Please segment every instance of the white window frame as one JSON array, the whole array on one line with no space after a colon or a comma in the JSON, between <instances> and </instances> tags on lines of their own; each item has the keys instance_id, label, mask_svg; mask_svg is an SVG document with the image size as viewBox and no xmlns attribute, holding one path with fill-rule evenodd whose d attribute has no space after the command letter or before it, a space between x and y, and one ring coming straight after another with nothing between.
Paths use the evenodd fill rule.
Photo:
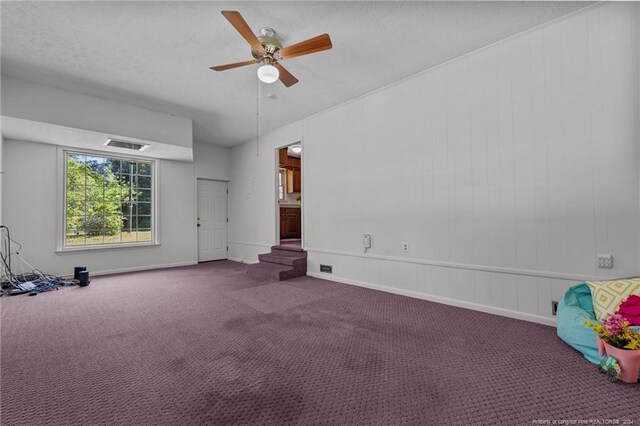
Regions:
<instances>
[{"instance_id":1,"label":"white window frame","mask_svg":"<svg viewBox=\"0 0 640 426\"><path fill-rule=\"evenodd\" d=\"M58 204L57 213L58 232L56 253L99 250L160 246L159 226L158 199L159 178L159 161L153 158L94 150L59 147L58 152L58 185L57 198ZM152 237L151 241L141 242L86 245L82 246L66 246L66 228L67 194L66 190L67 174L67 154L83 155L105 157L123 160L148 162L152 164L152 171L151 176L152 182L151 186L152 192L151 197L151 225Z\"/></svg>"},{"instance_id":2,"label":"white window frame","mask_svg":"<svg viewBox=\"0 0 640 426\"><path fill-rule=\"evenodd\" d=\"M286 169L279 169L278 174L278 200L281 201L285 200L286 198L287 176ZM282 196L280 196L280 191L282 191Z\"/></svg>"}]
</instances>

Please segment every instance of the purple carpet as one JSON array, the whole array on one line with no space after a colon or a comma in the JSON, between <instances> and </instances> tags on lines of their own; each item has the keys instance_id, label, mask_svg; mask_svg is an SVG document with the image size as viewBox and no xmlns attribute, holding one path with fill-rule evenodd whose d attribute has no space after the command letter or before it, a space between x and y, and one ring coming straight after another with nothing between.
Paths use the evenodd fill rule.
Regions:
<instances>
[{"instance_id":1,"label":"purple carpet","mask_svg":"<svg viewBox=\"0 0 640 426\"><path fill-rule=\"evenodd\" d=\"M296 248L300 249L301 247L301 240L299 239L281 239L279 243L280 246L283 246L292 248Z\"/></svg>"},{"instance_id":2,"label":"purple carpet","mask_svg":"<svg viewBox=\"0 0 640 426\"><path fill-rule=\"evenodd\" d=\"M1 425L178 424L320 424L324 425L473 424L533 424L537 420L575 421L628 420L640 425L640 385L612 384L576 352L557 339L554 328L307 277L277 283L253 281L242 264L225 261L196 266L93 278L88 288L67 288L34 297L2 297Z\"/></svg>"}]
</instances>

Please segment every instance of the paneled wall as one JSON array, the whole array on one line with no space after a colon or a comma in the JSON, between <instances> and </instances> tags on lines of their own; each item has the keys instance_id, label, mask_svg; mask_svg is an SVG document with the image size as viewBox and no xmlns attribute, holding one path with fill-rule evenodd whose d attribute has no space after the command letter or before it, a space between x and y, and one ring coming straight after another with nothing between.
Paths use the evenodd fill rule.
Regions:
<instances>
[{"instance_id":1,"label":"paneled wall","mask_svg":"<svg viewBox=\"0 0 640 426\"><path fill-rule=\"evenodd\" d=\"M610 3L597 6L504 41L312 117L260 139L260 156L256 156L255 140L233 150L234 171L232 203L237 207L230 239L258 245L236 245L235 256L251 261L260 248L273 242L274 147L303 139L304 237L309 256L309 275L321 276L319 263L334 265L332 279L552 324L551 301L559 299L568 286L583 279L632 276L640 273L640 212L638 103L640 71L638 67L640 7L633 3ZM613 270L596 269L596 253L613 253ZM371 233L374 245L365 255L361 246L361 234ZM244 185L260 182L250 197ZM409 242L409 252L403 252L400 245Z\"/></svg>"},{"instance_id":2,"label":"paneled wall","mask_svg":"<svg viewBox=\"0 0 640 426\"><path fill-rule=\"evenodd\" d=\"M0 135L0 224L3 224L3 177L4 173L3 160L3 138L1 134Z\"/></svg>"}]
</instances>

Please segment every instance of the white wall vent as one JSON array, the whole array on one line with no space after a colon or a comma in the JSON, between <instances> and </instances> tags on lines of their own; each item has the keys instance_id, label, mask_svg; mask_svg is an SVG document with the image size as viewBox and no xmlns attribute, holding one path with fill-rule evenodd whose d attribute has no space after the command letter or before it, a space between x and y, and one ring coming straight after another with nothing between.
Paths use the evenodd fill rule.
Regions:
<instances>
[{"instance_id":1,"label":"white wall vent","mask_svg":"<svg viewBox=\"0 0 640 426\"><path fill-rule=\"evenodd\" d=\"M104 144L104 146L108 146L133 150L142 151L146 150L150 146L147 144L139 143L108 138Z\"/></svg>"}]
</instances>

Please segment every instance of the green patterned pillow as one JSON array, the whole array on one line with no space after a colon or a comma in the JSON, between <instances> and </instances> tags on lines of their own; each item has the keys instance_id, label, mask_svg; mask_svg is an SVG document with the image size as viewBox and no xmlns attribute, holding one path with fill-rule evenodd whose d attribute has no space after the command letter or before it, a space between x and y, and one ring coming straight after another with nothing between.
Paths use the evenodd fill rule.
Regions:
<instances>
[{"instance_id":1,"label":"green patterned pillow","mask_svg":"<svg viewBox=\"0 0 640 426\"><path fill-rule=\"evenodd\" d=\"M640 278L627 279L611 281L601 281L587 282L592 294L593 304L597 320L600 321L608 314L615 313L619 307L621 303L625 301L630 295L640 295Z\"/></svg>"}]
</instances>

